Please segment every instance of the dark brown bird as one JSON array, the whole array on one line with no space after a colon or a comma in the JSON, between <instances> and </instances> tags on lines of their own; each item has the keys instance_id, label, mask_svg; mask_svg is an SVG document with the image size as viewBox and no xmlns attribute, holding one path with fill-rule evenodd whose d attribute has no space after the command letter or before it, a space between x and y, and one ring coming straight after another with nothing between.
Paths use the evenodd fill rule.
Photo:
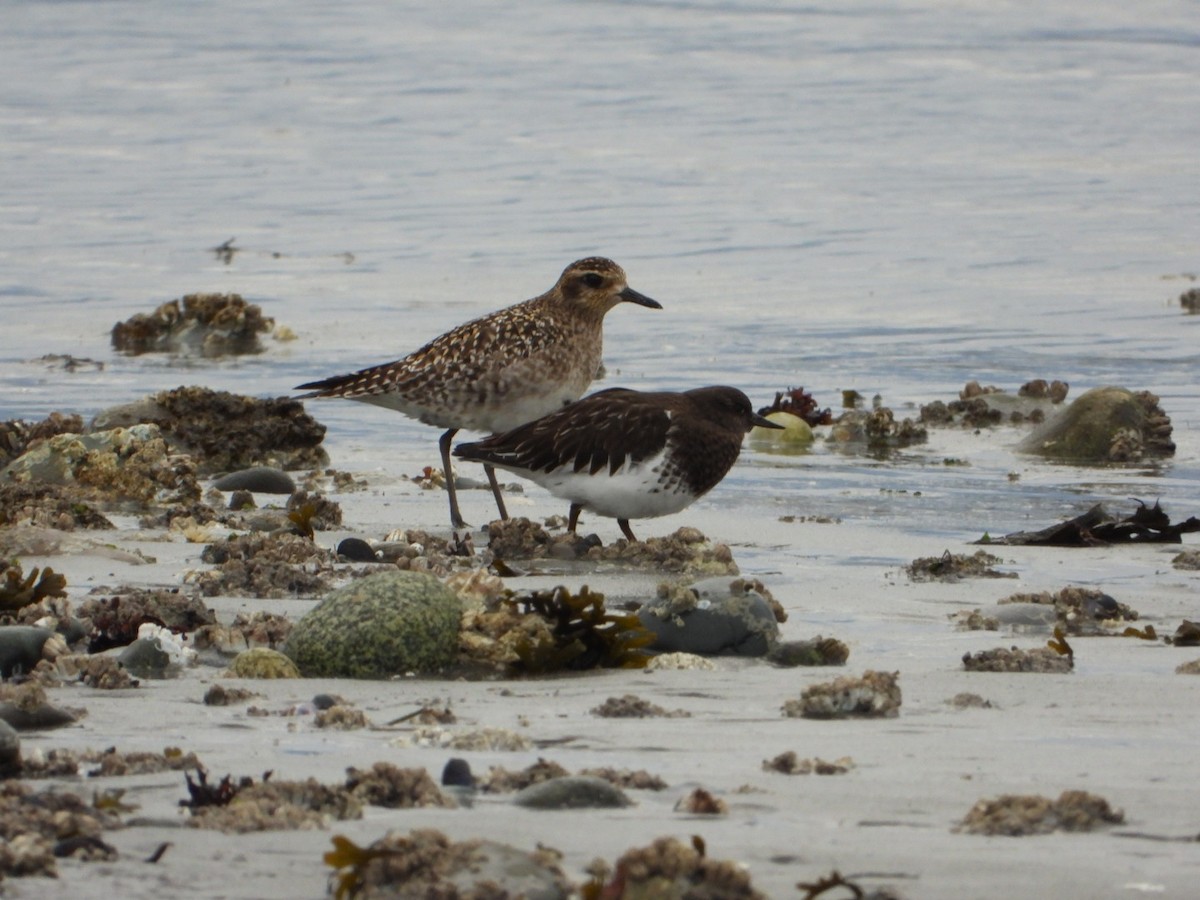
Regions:
<instances>
[{"instance_id":1,"label":"dark brown bird","mask_svg":"<svg viewBox=\"0 0 1200 900\"><path fill-rule=\"evenodd\" d=\"M630 541L637 541L629 525L629 519L657 517L681 511L720 482L738 458L744 435L756 425L772 428L782 427L755 413L748 397L739 390L728 386L710 386L682 392L641 392L620 388L600 391L535 421L477 442L459 444L453 451L457 457L505 469L537 483L556 496L570 501L569 531L574 532L582 509L617 519L621 531Z\"/></svg>"},{"instance_id":2,"label":"dark brown bird","mask_svg":"<svg viewBox=\"0 0 1200 900\"><path fill-rule=\"evenodd\" d=\"M625 271L609 258L593 257L574 262L564 270L554 287L540 296L461 325L400 360L301 385L297 389L313 389L300 398L345 398L387 407L445 430L439 443L448 492L452 527L463 527L451 470L450 451L452 438L461 428L491 433L507 431L560 408L580 397L594 378L602 357L602 323L607 312L623 301L661 310L661 304L628 287ZM508 517L492 465L484 465L502 519Z\"/></svg>"}]
</instances>

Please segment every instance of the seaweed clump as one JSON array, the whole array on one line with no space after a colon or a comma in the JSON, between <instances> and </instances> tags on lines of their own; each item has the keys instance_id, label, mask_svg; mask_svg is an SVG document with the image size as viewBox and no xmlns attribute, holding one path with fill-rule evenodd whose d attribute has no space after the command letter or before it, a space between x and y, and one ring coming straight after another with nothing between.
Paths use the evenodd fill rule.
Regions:
<instances>
[{"instance_id":1,"label":"seaweed clump","mask_svg":"<svg viewBox=\"0 0 1200 900\"><path fill-rule=\"evenodd\" d=\"M259 783L248 777L242 777L235 783L228 774L215 784L209 782L204 767L198 767L196 782L184 772L190 798L180 801L180 805L192 810L187 826L239 833L269 830L322 828L328 818L342 820L362 817L362 805L353 792L344 786L325 786L311 778L304 781L271 781L268 771Z\"/></svg>"},{"instance_id":2,"label":"seaweed clump","mask_svg":"<svg viewBox=\"0 0 1200 900\"><path fill-rule=\"evenodd\" d=\"M689 845L673 837L659 837L646 847L630 849L618 859L610 877L606 880L603 866L598 874L582 890L583 897L592 900L609 897L719 897L731 900L765 900L765 895L754 888L749 873L737 862L711 859L707 856L704 842L696 836Z\"/></svg>"},{"instance_id":3,"label":"seaweed clump","mask_svg":"<svg viewBox=\"0 0 1200 900\"><path fill-rule=\"evenodd\" d=\"M88 860L115 859L117 851L100 839L104 831L121 827L117 816L110 810L96 808L74 793L58 790L34 793L27 786L15 781L5 781L0 786L0 875L57 877L56 858L71 857Z\"/></svg>"},{"instance_id":4,"label":"seaweed clump","mask_svg":"<svg viewBox=\"0 0 1200 900\"><path fill-rule=\"evenodd\" d=\"M533 674L561 671L577 671L595 668L644 668L650 657L643 649L653 643L654 635L642 626L637 616L612 614L605 608L604 595L583 587L574 595L563 585L548 591L537 591L511 597L500 602L523 616L533 614L543 619L549 628L525 635L514 648L519 659L514 668Z\"/></svg>"},{"instance_id":5,"label":"seaweed clump","mask_svg":"<svg viewBox=\"0 0 1200 900\"><path fill-rule=\"evenodd\" d=\"M50 597L65 597L66 578L49 567L42 570L35 566L27 576L17 560L6 561L0 558L0 611L12 612L28 605L39 603L42 599Z\"/></svg>"},{"instance_id":6,"label":"seaweed clump","mask_svg":"<svg viewBox=\"0 0 1200 900\"><path fill-rule=\"evenodd\" d=\"M810 426L829 425L833 422L832 414L829 408L820 409L814 397L802 387L790 388L784 392L776 392L773 404L758 410L759 415L766 416L775 412L785 412L800 418Z\"/></svg>"},{"instance_id":7,"label":"seaweed clump","mask_svg":"<svg viewBox=\"0 0 1200 900\"><path fill-rule=\"evenodd\" d=\"M1004 795L996 799L978 801L955 830L974 834L1016 836L1051 833L1058 830L1075 832L1092 830L1101 825L1124 823L1125 819L1122 810L1112 808L1105 798L1084 791L1065 791L1055 800L1036 795Z\"/></svg>"},{"instance_id":8,"label":"seaweed clump","mask_svg":"<svg viewBox=\"0 0 1200 900\"><path fill-rule=\"evenodd\" d=\"M1017 578L1017 573L996 571L992 566L1003 561L1000 558L981 550L970 556L963 554L951 554L948 549L941 557L925 557L916 559L904 568L911 580L917 582L937 581L956 582L966 577Z\"/></svg>"}]
</instances>

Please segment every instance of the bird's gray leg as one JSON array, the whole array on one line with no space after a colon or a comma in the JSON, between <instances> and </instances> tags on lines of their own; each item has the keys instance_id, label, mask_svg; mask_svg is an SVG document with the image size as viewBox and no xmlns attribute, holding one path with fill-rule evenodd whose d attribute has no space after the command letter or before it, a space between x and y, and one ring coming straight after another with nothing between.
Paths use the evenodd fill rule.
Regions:
<instances>
[{"instance_id":1,"label":"bird's gray leg","mask_svg":"<svg viewBox=\"0 0 1200 900\"><path fill-rule=\"evenodd\" d=\"M630 542L637 543L638 539L634 535L630 527L628 519L618 519L618 525L625 536Z\"/></svg>"},{"instance_id":2,"label":"bird's gray leg","mask_svg":"<svg viewBox=\"0 0 1200 900\"><path fill-rule=\"evenodd\" d=\"M484 463L484 468L495 499L501 520L508 520L509 518L497 478L494 467Z\"/></svg>"},{"instance_id":3,"label":"bird's gray leg","mask_svg":"<svg viewBox=\"0 0 1200 900\"><path fill-rule=\"evenodd\" d=\"M569 511L569 519L567 532L572 534L576 533L576 529L579 516L583 506L577 503L571 503Z\"/></svg>"},{"instance_id":4,"label":"bird's gray leg","mask_svg":"<svg viewBox=\"0 0 1200 900\"><path fill-rule=\"evenodd\" d=\"M451 523L453 528L463 528L466 524L460 514L450 459L451 441L459 429L455 428L445 432L439 440L439 446L441 453L444 474L449 497Z\"/></svg>"}]
</instances>

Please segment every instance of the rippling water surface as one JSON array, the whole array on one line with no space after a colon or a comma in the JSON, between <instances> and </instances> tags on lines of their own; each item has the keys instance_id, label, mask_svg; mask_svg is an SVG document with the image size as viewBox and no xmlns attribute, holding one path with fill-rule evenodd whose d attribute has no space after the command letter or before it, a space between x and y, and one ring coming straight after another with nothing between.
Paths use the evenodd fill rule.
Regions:
<instances>
[{"instance_id":1,"label":"rippling water surface","mask_svg":"<svg viewBox=\"0 0 1200 900\"><path fill-rule=\"evenodd\" d=\"M546 290L572 258L603 253L623 263L634 286L664 303L663 312L620 307L607 320L608 383L645 388L732 382L765 404L776 389L801 384L835 407L843 387L880 395L901 415L932 399L950 399L968 378L1013 389L1032 377L1063 378L1077 394L1106 382L1157 392L1174 423L1179 455L1163 468L1092 471L1037 465L1009 452L1019 433L934 433L930 443L883 462L819 448L801 458L751 454L706 504L887 522L947 536L1030 527L1105 498L1162 497L1180 516L1200 512L1199 316L1185 317L1176 301L1199 266L1200 98L1195 79L1200 33L1193 3L933 3L811 5L727 2L461 3L217 3L4 2L0 11L0 419L95 411L158 389L193 383L271 397L302 381L398 357L460 321ZM197 291L238 291L300 336L252 359L212 364L113 356L108 335L114 322ZM334 402L314 407L338 468L411 471L435 460L434 431L382 410ZM37 360L46 353L102 360L104 370L68 372ZM226 265L210 249L233 237L239 252Z\"/></svg>"}]
</instances>

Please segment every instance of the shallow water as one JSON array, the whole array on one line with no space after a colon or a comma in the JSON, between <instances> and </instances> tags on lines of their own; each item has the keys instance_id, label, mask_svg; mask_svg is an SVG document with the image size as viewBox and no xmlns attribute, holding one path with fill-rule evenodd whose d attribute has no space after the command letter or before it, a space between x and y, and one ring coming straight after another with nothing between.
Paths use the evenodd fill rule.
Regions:
<instances>
[{"instance_id":1,"label":"shallow water","mask_svg":"<svg viewBox=\"0 0 1200 900\"><path fill-rule=\"evenodd\" d=\"M1044 524L1103 499L1160 498L1180 517L1200 508L1200 403L1195 388L1200 318L1184 316L1176 301L1196 269L1199 111L1194 75L1200 33L1190 4L1065 3L1048 10L996 3L796 6L731 2L480 5L476 15L413 3L246 5L11 2L0 7L0 419L99 409L156 390L192 382L269 397L303 381L398 357L456 323L545 290L570 259L601 252L623 263L634 286L664 303L665 310L616 309L607 326L608 384L661 389L730 382L765 404L776 390L801 384L835 408L843 387L880 395L902 416L931 399L951 399L968 378L1013 389L1034 376L1070 381L1073 395L1106 382L1155 391L1174 421L1178 456L1163 467L1095 471L1042 465L1010 453L1020 432L945 433L884 463L819 447L801 458L750 453L706 503L761 514L831 515L959 538ZM196 291L239 291L300 336L255 358L211 364L113 356L107 335L115 322ZM408 474L436 460L433 430L384 411L336 402L314 405L336 467ZM36 360L49 352L102 360L104 371L64 372ZM210 249L231 237L240 251L225 265Z\"/></svg>"}]
</instances>

